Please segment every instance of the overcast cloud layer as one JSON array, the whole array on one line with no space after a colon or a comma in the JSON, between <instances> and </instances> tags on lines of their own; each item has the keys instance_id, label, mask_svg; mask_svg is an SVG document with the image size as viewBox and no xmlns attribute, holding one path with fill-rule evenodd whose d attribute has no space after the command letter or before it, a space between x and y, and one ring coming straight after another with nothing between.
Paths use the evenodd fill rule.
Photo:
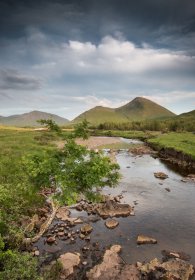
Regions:
<instances>
[{"instance_id":1,"label":"overcast cloud layer","mask_svg":"<svg viewBox=\"0 0 195 280\"><path fill-rule=\"evenodd\" d=\"M137 96L144 96L166 107L176 113L180 113L195 109L195 2L191 0L142 0L130 1L120 0L95 1L91 0L63 1L24 1L1 1L0 8L0 115L7 115L27 112L33 110L40 110L58 114L67 118L71 119L85 110L98 105L117 107L128 102Z\"/></svg>"}]
</instances>

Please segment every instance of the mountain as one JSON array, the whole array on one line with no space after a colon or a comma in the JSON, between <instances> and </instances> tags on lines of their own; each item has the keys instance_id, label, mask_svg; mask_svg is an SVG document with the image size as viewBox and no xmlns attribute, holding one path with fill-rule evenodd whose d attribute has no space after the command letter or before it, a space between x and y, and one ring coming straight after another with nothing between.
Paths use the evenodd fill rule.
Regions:
<instances>
[{"instance_id":1,"label":"mountain","mask_svg":"<svg viewBox=\"0 0 195 280\"><path fill-rule=\"evenodd\" d=\"M183 113L177 116L177 119L190 119L195 120L195 110L192 110L192 111L185 113Z\"/></svg>"},{"instance_id":2,"label":"mountain","mask_svg":"<svg viewBox=\"0 0 195 280\"><path fill-rule=\"evenodd\" d=\"M174 113L152 101L149 100L145 98L140 97L136 97L135 99L123 106L116 109L117 110L115 111L120 113L126 117L131 120L139 120L152 119L170 117L175 115Z\"/></svg>"},{"instance_id":3,"label":"mountain","mask_svg":"<svg viewBox=\"0 0 195 280\"><path fill-rule=\"evenodd\" d=\"M178 127L182 129L183 130L191 131L195 132L195 110L185 113L179 115L167 121L171 123L176 122L177 126Z\"/></svg>"},{"instance_id":4,"label":"mountain","mask_svg":"<svg viewBox=\"0 0 195 280\"><path fill-rule=\"evenodd\" d=\"M107 122L125 122L127 121L126 117L121 115L121 114L116 112L116 110L111 108L101 106L97 106L93 108L87 111L86 111L77 117L71 122L76 123L80 122L85 119L91 123L92 124L97 124Z\"/></svg>"},{"instance_id":5,"label":"mountain","mask_svg":"<svg viewBox=\"0 0 195 280\"><path fill-rule=\"evenodd\" d=\"M72 122L75 123L82 121L83 119L87 119L91 124L98 124L106 122L120 122L139 121L149 119L153 119L166 118L175 116L175 114L163 107L145 98L137 97L125 105L115 109L99 106L91 109L83 113L74 119Z\"/></svg>"},{"instance_id":6,"label":"mountain","mask_svg":"<svg viewBox=\"0 0 195 280\"><path fill-rule=\"evenodd\" d=\"M13 126L23 127L28 126L39 126L41 125L37 123L37 120L42 119L51 119L57 123L59 125L63 125L70 121L57 115L39 111L31 111L33 112L26 113L19 115L13 115L6 117L0 117L0 124L4 125Z\"/></svg>"}]
</instances>

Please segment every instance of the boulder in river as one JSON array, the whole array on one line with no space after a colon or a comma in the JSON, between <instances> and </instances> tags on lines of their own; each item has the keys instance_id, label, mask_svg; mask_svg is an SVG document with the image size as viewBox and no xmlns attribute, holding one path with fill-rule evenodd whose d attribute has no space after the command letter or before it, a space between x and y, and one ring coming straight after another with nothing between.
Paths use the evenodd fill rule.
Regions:
<instances>
[{"instance_id":1,"label":"boulder in river","mask_svg":"<svg viewBox=\"0 0 195 280\"><path fill-rule=\"evenodd\" d=\"M92 232L93 228L90 224L86 224L82 226L80 230L82 234L87 235Z\"/></svg>"},{"instance_id":2,"label":"boulder in river","mask_svg":"<svg viewBox=\"0 0 195 280\"><path fill-rule=\"evenodd\" d=\"M66 221L68 220L70 215L70 211L68 210L66 206L62 206L64 207L60 207L57 211L56 216L58 219L64 220L62 221Z\"/></svg>"},{"instance_id":3,"label":"boulder in river","mask_svg":"<svg viewBox=\"0 0 195 280\"><path fill-rule=\"evenodd\" d=\"M137 239L137 243L138 245L147 244L156 244L157 242L157 240L151 237L150 237L143 235L138 235Z\"/></svg>"},{"instance_id":4,"label":"boulder in river","mask_svg":"<svg viewBox=\"0 0 195 280\"><path fill-rule=\"evenodd\" d=\"M74 268L78 266L80 263L80 254L78 253L69 253L69 252L62 255L58 258L58 261L61 263L62 267L62 275L65 277L61 279L66 279L71 275L74 273Z\"/></svg>"},{"instance_id":5,"label":"boulder in river","mask_svg":"<svg viewBox=\"0 0 195 280\"><path fill-rule=\"evenodd\" d=\"M141 275L139 271L136 266L137 265L133 265L125 264L124 262L119 255L119 254L121 250L121 246L119 245L114 245L108 250L106 250L101 263L95 266L89 271L88 271L86 275L88 280L119 280L117 279L124 280L130 279L133 280L139 280L141 279Z\"/></svg>"},{"instance_id":6,"label":"boulder in river","mask_svg":"<svg viewBox=\"0 0 195 280\"><path fill-rule=\"evenodd\" d=\"M129 150L129 152L130 152L135 156L139 155L150 154L154 153L154 151L152 151L150 147L145 145L141 145L137 147L138 146L133 145L132 146Z\"/></svg>"},{"instance_id":7,"label":"boulder in river","mask_svg":"<svg viewBox=\"0 0 195 280\"><path fill-rule=\"evenodd\" d=\"M118 226L119 222L114 219L110 219L111 220L107 220L105 223L106 227L110 229L113 229Z\"/></svg>"},{"instance_id":8,"label":"boulder in river","mask_svg":"<svg viewBox=\"0 0 195 280\"><path fill-rule=\"evenodd\" d=\"M103 217L101 218L116 217L126 217L130 215L133 209L132 208L129 204L121 204L116 202L112 200L108 200L104 203L102 203L97 206L96 210L99 216Z\"/></svg>"},{"instance_id":9,"label":"boulder in river","mask_svg":"<svg viewBox=\"0 0 195 280\"><path fill-rule=\"evenodd\" d=\"M168 178L168 175L162 172L155 172L154 175L155 177L163 180Z\"/></svg>"},{"instance_id":10,"label":"boulder in river","mask_svg":"<svg viewBox=\"0 0 195 280\"><path fill-rule=\"evenodd\" d=\"M99 264L95 266L89 271L88 271L86 275L88 280L92 280L96 279L100 280L101 279L116 279L115 276L119 273L120 269L121 259L118 254L121 250L121 246L119 245L114 245L108 250L106 250L105 254L104 254L102 263Z\"/></svg>"},{"instance_id":11,"label":"boulder in river","mask_svg":"<svg viewBox=\"0 0 195 280\"><path fill-rule=\"evenodd\" d=\"M51 236L47 238L46 242L49 244L51 244L55 242L56 241L55 236Z\"/></svg>"}]
</instances>

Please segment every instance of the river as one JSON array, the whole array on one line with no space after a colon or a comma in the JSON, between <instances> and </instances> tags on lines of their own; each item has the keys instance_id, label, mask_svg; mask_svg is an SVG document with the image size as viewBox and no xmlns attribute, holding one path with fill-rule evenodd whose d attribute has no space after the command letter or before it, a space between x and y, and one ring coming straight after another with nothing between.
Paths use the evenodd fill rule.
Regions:
<instances>
[{"instance_id":1,"label":"river","mask_svg":"<svg viewBox=\"0 0 195 280\"><path fill-rule=\"evenodd\" d=\"M92 224L93 228L90 244L99 243L101 249L113 244L118 244L122 245L122 251L121 256L126 263L134 263L138 261L149 261L155 257L162 258L161 250L182 251L191 256L190 262L195 266L195 244L194 240L195 234L195 183L191 181L186 182L182 182L183 176L160 160L149 155L135 156L123 149L116 155L117 161L120 165L122 177L118 186L113 189L106 187L103 193L114 195L123 194L123 198L121 202L129 203L130 205L135 207L135 216L131 216L124 218L116 218L119 222L119 226L111 230L106 228L104 219ZM44 242L44 238L42 238L35 244L40 249L41 256L49 260L54 259L64 252L73 251L81 251L81 249L87 242L77 238L76 243L72 244L68 241L59 240L57 245L49 245ZM136 239L139 234L147 235L156 238L158 243L154 245L136 245ZM158 179L154 177L154 172L165 172L169 177L164 180ZM81 216L88 217L84 211L80 212L72 210L72 217L77 216ZM79 224L74 230L81 227ZM136 141L125 140L134 143Z\"/></svg>"}]
</instances>

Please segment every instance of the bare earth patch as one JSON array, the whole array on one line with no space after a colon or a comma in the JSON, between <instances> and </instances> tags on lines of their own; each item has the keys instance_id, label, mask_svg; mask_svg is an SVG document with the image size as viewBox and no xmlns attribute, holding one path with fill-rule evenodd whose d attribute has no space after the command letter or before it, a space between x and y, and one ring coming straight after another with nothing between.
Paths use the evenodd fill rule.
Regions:
<instances>
[{"instance_id":1,"label":"bare earth patch","mask_svg":"<svg viewBox=\"0 0 195 280\"><path fill-rule=\"evenodd\" d=\"M78 139L76 142L79 144L84 145L91 149L97 148L97 147L102 145L109 144L120 143L121 141L119 137L99 137L91 136L90 138L86 140Z\"/></svg>"},{"instance_id":2,"label":"bare earth patch","mask_svg":"<svg viewBox=\"0 0 195 280\"><path fill-rule=\"evenodd\" d=\"M119 137L102 137L92 136L88 138L90 139L85 140L81 139L77 139L76 142L78 144L86 146L90 149L94 149L98 147L103 145L110 144L120 143L121 141ZM61 141L56 143L58 148L62 149L64 146L65 142L64 142Z\"/></svg>"}]
</instances>

